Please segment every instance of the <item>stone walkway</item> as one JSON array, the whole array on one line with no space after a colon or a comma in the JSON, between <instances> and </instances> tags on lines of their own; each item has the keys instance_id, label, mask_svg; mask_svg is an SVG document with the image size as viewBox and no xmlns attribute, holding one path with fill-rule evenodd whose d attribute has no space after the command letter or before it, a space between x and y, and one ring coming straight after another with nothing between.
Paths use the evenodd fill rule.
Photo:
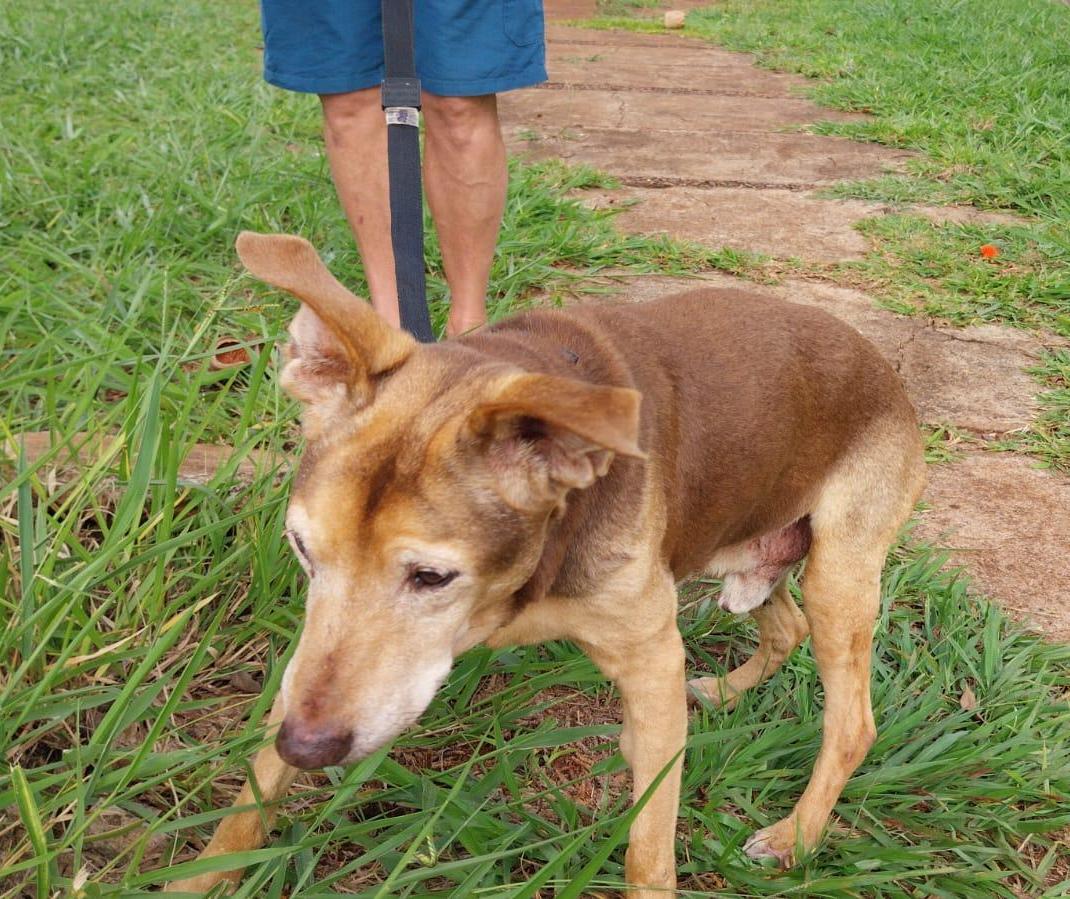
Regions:
<instances>
[{"instance_id":1,"label":"stone walkway","mask_svg":"<svg viewBox=\"0 0 1070 899\"><path fill-rule=\"evenodd\" d=\"M594 15L591 0L547 0L549 83L501 97L501 113L510 150L526 156L589 164L618 178L622 190L584 192L583 201L593 204L631 204L616 220L622 230L669 235L706 244L822 263L856 259L865 253L868 241L852 226L861 219L890 212L881 204L818 198L813 192L841 180L871 177L902 166L908 154L884 147L798 132L798 127L814 121L851 118L800 98L805 78L755 68L749 56L674 35L582 30L552 21ZM921 513L917 534L954 548L953 561L967 568L976 586L1050 638L1070 640L1070 480L1037 470L1029 457L971 448L956 462L930 466L929 509ZM1045 344L1025 331L992 325L958 329L887 312L863 293L821 282L788 279L775 287L745 286L825 308L853 325L878 345L902 375L923 423L952 425L986 441L1025 426L1034 419L1036 383L1026 372ZM633 301L696 285L693 280L647 277L620 280L620 298ZM918 210L933 217L967 219L984 215L972 209ZM740 279L714 274L705 281L738 285Z\"/></svg>"}]
</instances>

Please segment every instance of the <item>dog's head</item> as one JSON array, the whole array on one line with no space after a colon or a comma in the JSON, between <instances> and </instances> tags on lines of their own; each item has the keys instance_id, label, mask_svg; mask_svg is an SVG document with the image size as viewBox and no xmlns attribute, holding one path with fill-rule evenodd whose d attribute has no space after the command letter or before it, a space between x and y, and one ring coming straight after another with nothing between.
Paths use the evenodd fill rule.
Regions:
<instances>
[{"instance_id":1,"label":"dog's head","mask_svg":"<svg viewBox=\"0 0 1070 899\"><path fill-rule=\"evenodd\" d=\"M303 404L302 420L307 443L295 480L287 520L289 539L309 577L305 630L283 678L284 721L277 738L278 751L289 763L306 768L355 761L385 744L416 720L446 677L455 656L487 638L513 615L512 595L530 578L542 554L548 523L571 489L586 488L607 472L614 454L642 456L637 446L639 393L525 371L455 342L425 347L391 326L332 277L310 244L298 237L244 233L238 239L239 257L254 275L297 296L303 304L293 322L281 384Z\"/></svg>"}]
</instances>

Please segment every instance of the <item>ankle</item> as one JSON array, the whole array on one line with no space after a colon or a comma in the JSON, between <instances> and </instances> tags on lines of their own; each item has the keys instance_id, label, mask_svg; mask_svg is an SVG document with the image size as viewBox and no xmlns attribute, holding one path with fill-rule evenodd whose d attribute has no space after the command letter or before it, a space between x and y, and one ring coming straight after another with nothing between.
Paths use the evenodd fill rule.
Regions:
<instances>
[{"instance_id":1,"label":"ankle","mask_svg":"<svg viewBox=\"0 0 1070 899\"><path fill-rule=\"evenodd\" d=\"M458 337L475 330L485 325L487 320L485 310L480 310L478 314L473 313L461 314L451 311L446 324L446 337Z\"/></svg>"}]
</instances>

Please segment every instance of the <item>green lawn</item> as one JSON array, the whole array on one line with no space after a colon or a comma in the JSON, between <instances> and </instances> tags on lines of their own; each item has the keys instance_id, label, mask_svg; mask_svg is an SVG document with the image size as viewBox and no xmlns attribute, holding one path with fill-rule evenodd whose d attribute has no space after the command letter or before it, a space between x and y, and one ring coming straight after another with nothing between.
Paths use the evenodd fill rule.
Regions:
<instances>
[{"instance_id":1,"label":"green lawn","mask_svg":"<svg viewBox=\"0 0 1070 899\"><path fill-rule=\"evenodd\" d=\"M28 429L111 435L105 454L84 470L52 477L52 460L6 469L0 485L0 574L4 623L0 653L0 897L80 895L139 895L169 879L165 867L187 863L238 786L301 618L303 581L282 537L287 478L268 471L243 484L233 470L254 448L289 453L295 446L294 406L277 389L271 355L294 307L238 274L231 243L241 227L298 231L316 242L342 277L359 286L362 275L321 154L317 104L261 85L254 4L123 0L107 6L9 0L0 11L0 284L2 437ZM820 691L808 649L732 712L698 714L688 750L679 853L683 884L695 895L866 897L1064 895L1070 884L1055 834L1070 826L1070 651L1018 633L994 608L972 598L932 551L907 544L888 564L873 677L880 741L845 793L822 851L787 874L749 863L739 849L749 831L782 817L802 788L817 753ZM573 646L555 644L533 650L468 653L421 722L389 755L303 782L239 891L242 896L546 896L553 886L565 897L620 883L620 821L626 805L613 694ZM608 268L674 272L739 264L732 256L616 234L609 219L562 198L569 186L598 182L597 172L517 165L492 290L496 315L542 296L597 286L591 276ZM685 589L682 618L696 670L738 663L754 644L750 625L710 613L711 584ZM232 443L235 457L207 486L179 479L178 462L197 441ZM203 362L222 333L267 341L250 370L224 375L208 372ZM432 298L444 296L435 247L431 242Z\"/></svg>"}]
</instances>

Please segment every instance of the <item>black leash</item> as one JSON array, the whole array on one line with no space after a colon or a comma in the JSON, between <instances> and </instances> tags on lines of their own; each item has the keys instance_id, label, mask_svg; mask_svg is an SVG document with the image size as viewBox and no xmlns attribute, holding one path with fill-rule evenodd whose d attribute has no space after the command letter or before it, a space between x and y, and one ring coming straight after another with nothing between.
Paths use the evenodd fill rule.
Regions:
<instances>
[{"instance_id":1,"label":"black leash","mask_svg":"<svg viewBox=\"0 0 1070 899\"><path fill-rule=\"evenodd\" d=\"M387 121L391 232L401 323L420 342L434 342L426 296L424 265L423 220L419 136L419 111L421 107L421 88L415 69L414 48L413 0L382 0L385 75L382 87L382 105Z\"/></svg>"}]
</instances>

